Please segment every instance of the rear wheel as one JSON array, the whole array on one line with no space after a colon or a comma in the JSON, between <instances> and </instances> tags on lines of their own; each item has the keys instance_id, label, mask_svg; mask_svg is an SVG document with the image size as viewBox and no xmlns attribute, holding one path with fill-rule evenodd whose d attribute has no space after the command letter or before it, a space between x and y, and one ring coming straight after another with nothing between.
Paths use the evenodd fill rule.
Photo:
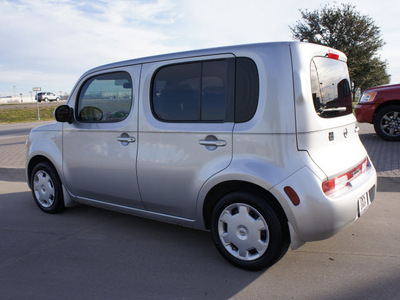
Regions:
<instances>
[{"instance_id":1,"label":"rear wheel","mask_svg":"<svg viewBox=\"0 0 400 300\"><path fill-rule=\"evenodd\" d=\"M388 141L400 141L400 105L392 105L385 107L378 112L374 119L374 127L377 134L382 138Z\"/></svg>"},{"instance_id":2,"label":"rear wheel","mask_svg":"<svg viewBox=\"0 0 400 300\"><path fill-rule=\"evenodd\" d=\"M41 162L34 167L31 176L31 181L32 193L35 201L39 208L48 213L56 213L62 211L64 208L64 202L61 182L58 175L55 170L53 166L45 162Z\"/></svg>"},{"instance_id":3,"label":"rear wheel","mask_svg":"<svg viewBox=\"0 0 400 300\"><path fill-rule=\"evenodd\" d=\"M260 270L271 266L279 260L287 251L289 244L289 236L286 221L279 217L279 214L263 199L248 193L240 192L234 192L223 197L217 204L212 214L211 227L211 233L215 244L219 251L228 261L241 268L252 270Z\"/></svg>"}]
</instances>

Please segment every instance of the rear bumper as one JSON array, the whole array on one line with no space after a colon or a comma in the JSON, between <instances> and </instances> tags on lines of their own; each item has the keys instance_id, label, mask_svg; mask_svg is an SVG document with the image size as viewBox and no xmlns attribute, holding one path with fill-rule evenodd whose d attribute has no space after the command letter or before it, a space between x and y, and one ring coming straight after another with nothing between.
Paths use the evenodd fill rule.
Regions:
<instances>
[{"instance_id":1,"label":"rear bumper","mask_svg":"<svg viewBox=\"0 0 400 300\"><path fill-rule=\"evenodd\" d=\"M373 123L373 119L374 113L378 105L372 104L357 104L354 109L354 111L356 118L359 123Z\"/></svg>"},{"instance_id":2,"label":"rear bumper","mask_svg":"<svg viewBox=\"0 0 400 300\"><path fill-rule=\"evenodd\" d=\"M326 239L332 236L347 226L351 224L359 218L359 199L367 193L375 195L377 179L374 167L370 163L366 172L353 180L344 188L328 196L324 194L321 187L322 181L313 173L307 168L303 168L272 189L271 191L278 199L286 212L291 232L292 248L297 248L306 242ZM300 199L300 203L297 207L293 205L283 190L287 186L293 187Z\"/></svg>"}]
</instances>

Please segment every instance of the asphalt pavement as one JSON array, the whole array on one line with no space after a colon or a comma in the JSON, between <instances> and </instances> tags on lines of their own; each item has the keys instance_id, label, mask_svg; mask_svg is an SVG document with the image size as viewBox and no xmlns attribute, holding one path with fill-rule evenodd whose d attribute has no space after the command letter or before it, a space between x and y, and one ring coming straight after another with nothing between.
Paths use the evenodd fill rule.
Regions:
<instances>
[{"instance_id":1,"label":"asphalt pavement","mask_svg":"<svg viewBox=\"0 0 400 300\"><path fill-rule=\"evenodd\" d=\"M0 125L0 299L400 299L400 144L383 141L375 134L371 125L360 123L360 136L378 172L378 192L375 200L362 218L332 238L319 242L309 243L295 251L289 250L285 257L270 269L259 272L250 272L238 269L225 261L216 250L209 233L85 206L78 206L57 215L45 214L36 207L25 181L25 141L31 127L42 123L12 125Z\"/></svg>"}]
</instances>

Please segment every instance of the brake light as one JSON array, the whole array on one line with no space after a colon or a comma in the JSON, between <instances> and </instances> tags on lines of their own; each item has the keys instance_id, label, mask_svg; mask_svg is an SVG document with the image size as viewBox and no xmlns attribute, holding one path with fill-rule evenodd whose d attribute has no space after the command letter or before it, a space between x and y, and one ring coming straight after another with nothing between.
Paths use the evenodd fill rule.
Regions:
<instances>
[{"instance_id":1,"label":"brake light","mask_svg":"<svg viewBox=\"0 0 400 300\"><path fill-rule=\"evenodd\" d=\"M348 185L349 182L359 176L366 171L368 163L368 158L366 158L363 162L354 168L347 172L343 174L332 179L326 181L322 183L322 188L324 193L327 195L331 194L343 188Z\"/></svg>"},{"instance_id":2,"label":"brake light","mask_svg":"<svg viewBox=\"0 0 400 300\"><path fill-rule=\"evenodd\" d=\"M327 56L329 58L337 60L339 59L339 54L329 50Z\"/></svg>"}]
</instances>

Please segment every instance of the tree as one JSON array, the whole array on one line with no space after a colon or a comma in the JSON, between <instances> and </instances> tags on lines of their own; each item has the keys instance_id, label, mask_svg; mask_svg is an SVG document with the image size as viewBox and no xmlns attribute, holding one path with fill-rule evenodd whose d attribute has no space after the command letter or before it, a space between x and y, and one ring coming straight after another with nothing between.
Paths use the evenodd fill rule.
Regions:
<instances>
[{"instance_id":1,"label":"tree","mask_svg":"<svg viewBox=\"0 0 400 300\"><path fill-rule=\"evenodd\" d=\"M353 83L353 92L360 88L362 92L368 87L390 83L390 76L387 72L387 62L382 60L377 54L377 51L382 48L385 43L381 37L380 30L369 16L363 15L359 12L355 10L356 7L350 4L342 4L339 7L335 5L325 5L319 10L310 11L306 10L300 10L302 19L294 25L289 27L292 33L293 38L300 41L325 45L334 48L343 52L347 55L350 77Z\"/></svg>"}]
</instances>

